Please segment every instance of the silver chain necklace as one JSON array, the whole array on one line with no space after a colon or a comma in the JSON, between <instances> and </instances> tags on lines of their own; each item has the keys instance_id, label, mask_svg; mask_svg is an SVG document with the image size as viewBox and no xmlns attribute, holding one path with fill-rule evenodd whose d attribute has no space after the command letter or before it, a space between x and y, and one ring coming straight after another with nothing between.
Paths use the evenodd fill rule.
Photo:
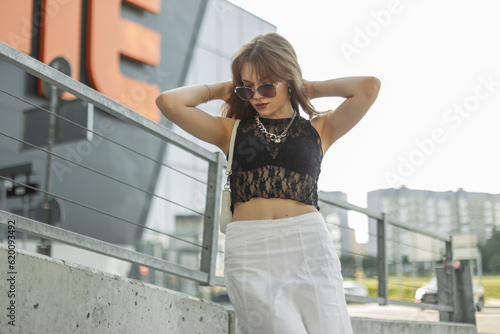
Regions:
<instances>
[{"instance_id":1,"label":"silver chain necklace","mask_svg":"<svg viewBox=\"0 0 500 334\"><path fill-rule=\"evenodd\" d=\"M280 135L272 134L274 133L269 133L260 120L259 116L258 115L254 116L255 120L256 120L257 126L261 132L265 135L265 137L275 143L280 143L282 138L284 138L287 134L287 132L292 124L296 115L296 111L294 109L294 113L292 117L290 122L285 129Z\"/></svg>"}]
</instances>

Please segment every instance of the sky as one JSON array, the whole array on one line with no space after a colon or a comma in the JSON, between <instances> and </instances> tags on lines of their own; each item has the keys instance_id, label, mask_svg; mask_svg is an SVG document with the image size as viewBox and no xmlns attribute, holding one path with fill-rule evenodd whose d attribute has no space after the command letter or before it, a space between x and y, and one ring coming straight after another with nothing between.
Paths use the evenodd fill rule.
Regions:
<instances>
[{"instance_id":1,"label":"sky","mask_svg":"<svg viewBox=\"0 0 500 334\"><path fill-rule=\"evenodd\" d=\"M277 31L291 42L297 53L305 80L325 80L338 77L369 75L378 77L383 83L378 99L361 122L332 146L324 157L318 190L346 192L349 202L366 207L366 193L373 190L405 186L411 189L439 191L455 191L460 188L472 192L500 193L500 156L498 146L500 142L500 19L500 2L496 0L480 0L474 1L452 0L307 0L232 0L233 3L277 26ZM334 109L343 100L339 98L323 98L311 101L318 110Z\"/></svg>"}]
</instances>

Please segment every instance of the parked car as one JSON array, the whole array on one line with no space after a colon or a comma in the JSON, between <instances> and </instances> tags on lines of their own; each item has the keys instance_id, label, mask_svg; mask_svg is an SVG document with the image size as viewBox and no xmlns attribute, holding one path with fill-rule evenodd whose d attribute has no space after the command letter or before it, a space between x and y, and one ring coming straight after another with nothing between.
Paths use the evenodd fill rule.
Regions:
<instances>
[{"instance_id":1,"label":"parked car","mask_svg":"<svg viewBox=\"0 0 500 334\"><path fill-rule=\"evenodd\" d=\"M437 277L433 277L429 282L425 283L421 287L416 290L415 297L415 301L425 303L437 304L438 300L437 293ZM484 287L474 282L473 287L474 303L478 312L482 310L484 306Z\"/></svg>"},{"instance_id":2,"label":"parked car","mask_svg":"<svg viewBox=\"0 0 500 334\"><path fill-rule=\"evenodd\" d=\"M484 307L485 298L484 295L485 291L484 287L479 284L474 282L473 285L474 302L477 310L479 313Z\"/></svg>"},{"instance_id":3,"label":"parked car","mask_svg":"<svg viewBox=\"0 0 500 334\"><path fill-rule=\"evenodd\" d=\"M437 304L438 300L437 295L437 278L433 277L429 282L425 283L421 287L416 290L415 296L415 300L418 304L420 302L422 303L426 303Z\"/></svg>"}]
</instances>

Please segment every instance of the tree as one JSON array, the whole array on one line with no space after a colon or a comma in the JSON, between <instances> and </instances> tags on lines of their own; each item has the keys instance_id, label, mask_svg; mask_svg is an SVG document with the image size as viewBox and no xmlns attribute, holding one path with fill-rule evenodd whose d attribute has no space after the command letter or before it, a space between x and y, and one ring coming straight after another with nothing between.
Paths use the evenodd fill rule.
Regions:
<instances>
[{"instance_id":1,"label":"tree","mask_svg":"<svg viewBox=\"0 0 500 334\"><path fill-rule=\"evenodd\" d=\"M491 238L487 240L484 246L480 247L482 256L483 268L484 272L491 273L500 273L500 230L494 229Z\"/></svg>"}]
</instances>

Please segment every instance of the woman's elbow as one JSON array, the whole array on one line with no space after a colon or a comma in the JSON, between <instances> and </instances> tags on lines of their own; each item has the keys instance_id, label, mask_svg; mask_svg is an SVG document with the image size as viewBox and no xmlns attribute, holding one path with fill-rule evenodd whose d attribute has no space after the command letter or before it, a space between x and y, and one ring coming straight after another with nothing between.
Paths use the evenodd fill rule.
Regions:
<instances>
[{"instance_id":1,"label":"woman's elbow","mask_svg":"<svg viewBox=\"0 0 500 334\"><path fill-rule=\"evenodd\" d=\"M171 99L169 99L168 94L167 92L162 92L157 96L155 101L157 106L163 115L168 118L168 116L171 112L173 109L173 107L171 103Z\"/></svg>"},{"instance_id":2,"label":"woman's elbow","mask_svg":"<svg viewBox=\"0 0 500 334\"><path fill-rule=\"evenodd\" d=\"M370 76L366 78L364 91L366 95L371 97L375 99L378 95L381 85L381 81L376 77Z\"/></svg>"}]
</instances>

